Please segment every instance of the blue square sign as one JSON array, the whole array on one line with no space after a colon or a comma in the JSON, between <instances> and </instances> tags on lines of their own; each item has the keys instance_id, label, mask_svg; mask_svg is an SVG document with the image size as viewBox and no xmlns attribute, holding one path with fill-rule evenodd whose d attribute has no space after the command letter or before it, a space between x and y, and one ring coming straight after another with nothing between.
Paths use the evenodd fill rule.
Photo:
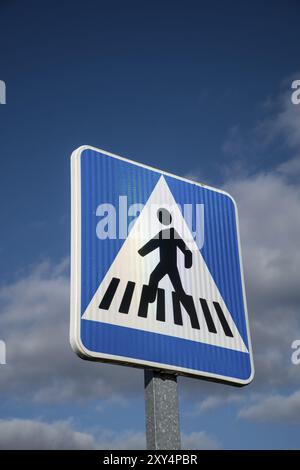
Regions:
<instances>
[{"instance_id":1,"label":"blue square sign","mask_svg":"<svg viewBox=\"0 0 300 470\"><path fill-rule=\"evenodd\" d=\"M226 192L170 174L89 146L83 146L73 152L71 159L72 218L71 263L71 314L70 337L74 352L86 359L113 362L242 385L248 384L252 380L254 372L247 313L240 246L237 209L235 202Z\"/></svg>"}]
</instances>

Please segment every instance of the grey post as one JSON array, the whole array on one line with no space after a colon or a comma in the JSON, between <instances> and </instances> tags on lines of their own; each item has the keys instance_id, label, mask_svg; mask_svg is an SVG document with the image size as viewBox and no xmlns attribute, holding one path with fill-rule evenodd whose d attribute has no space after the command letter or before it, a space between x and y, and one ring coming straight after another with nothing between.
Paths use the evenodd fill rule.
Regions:
<instances>
[{"instance_id":1,"label":"grey post","mask_svg":"<svg viewBox=\"0 0 300 470\"><path fill-rule=\"evenodd\" d=\"M177 388L177 379L176 375L162 373L145 369L145 402L146 424L146 438L148 450L180 450L181 446L179 415L178 393Z\"/></svg>"}]
</instances>

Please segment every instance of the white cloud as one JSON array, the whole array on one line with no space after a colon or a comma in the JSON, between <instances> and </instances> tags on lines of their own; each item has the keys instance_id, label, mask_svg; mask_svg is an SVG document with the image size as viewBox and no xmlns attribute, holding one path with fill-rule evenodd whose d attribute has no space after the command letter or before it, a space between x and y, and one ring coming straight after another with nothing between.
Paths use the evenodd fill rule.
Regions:
<instances>
[{"instance_id":1,"label":"white cloud","mask_svg":"<svg viewBox=\"0 0 300 470\"><path fill-rule=\"evenodd\" d=\"M297 275L300 264L300 253L298 249L300 232L300 187L289 185L277 175L265 175L261 174L251 179L229 182L225 185L238 202L241 224L241 233L248 287L251 291L251 300L255 305L276 306L280 302L286 302L285 306L294 305L300 300Z\"/></svg>"},{"instance_id":2,"label":"white cloud","mask_svg":"<svg viewBox=\"0 0 300 470\"><path fill-rule=\"evenodd\" d=\"M198 408L199 412L205 412L210 411L222 406L235 403L239 403L243 400L244 396L237 394L224 394L220 395L212 395L205 399L200 403Z\"/></svg>"},{"instance_id":3,"label":"white cloud","mask_svg":"<svg viewBox=\"0 0 300 470\"><path fill-rule=\"evenodd\" d=\"M276 394L263 397L257 402L241 409L238 416L253 421L267 421L284 423L282 422L289 422L300 423L300 390L297 391L287 396Z\"/></svg>"},{"instance_id":4,"label":"white cloud","mask_svg":"<svg viewBox=\"0 0 300 470\"><path fill-rule=\"evenodd\" d=\"M289 146L289 147L298 151L300 146L300 106L294 105L291 101L291 91L290 87L292 80L285 82L286 90L273 100L273 104L271 106L271 112L268 117L261 121L258 127L262 132L265 137L267 144L280 138L283 138L283 143Z\"/></svg>"},{"instance_id":5,"label":"white cloud","mask_svg":"<svg viewBox=\"0 0 300 470\"><path fill-rule=\"evenodd\" d=\"M291 101L291 84L294 78L299 76L299 73L286 79L282 84L282 92L268 98L261 108L261 117L252 127L244 128L239 124L233 125L228 131L228 135L222 147L224 157L224 161L221 170L224 181L232 179L236 177L241 178L242 176L246 178L250 175L256 175L260 173L262 167L269 168L269 174L274 174L277 170L282 170L282 175L287 171L290 177L295 178L295 173L291 174L291 170L297 170L297 177L299 178L300 131L300 106L293 105ZM284 159L284 155L288 155L289 164L289 168L285 167L285 162L282 162L282 168L273 162L275 158L279 161Z\"/></svg>"},{"instance_id":6,"label":"white cloud","mask_svg":"<svg viewBox=\"0 0 300 470\"><path fill-rule=\"evenodd\" d=\"M8 420L0 420L0 449L10 450L11 449L27 449L42 450L69 449L73 450L82 449L141 449L145 447L145 439L143 433L131 431L121 432L117 432L109 430L97 430L97 438L92 434L88 432L81 432L74 430L70 421L61 421L52 423L48 423L40 421L16 419L10 419Z\"/></svg>"},{"instance_id":7,"label":"white cloud","mask_svg":"<svg viewBox=\"0 0 300 470\"><path fill-rule=\"evenodd\" d=\"M146 445L145 437L145 433L131 430L123 431L116 431L105 429L100 429L94 430L94 433L75 430L72 421L59 421L51 423L26 419L9 419L5 420L0 420L0 449L10 450L13 449L27 449L42 450L69 449L73 450L80 449L92 450L99 449L109 450L118 449L145 449ZM182 435L182 449L216 449L220 448L218 441L204 431L200 431Z\"/></svg>"},{"instance_id":8,"label":"white cloud","mask_svg":"<svg viewBox=\"0 0 300 470\"><path fill-rule=\"evenodd\" d=\"M0 420L0 448L8 450L13 449L59 449L78 449L95 448L96 444L94 438L88 434L73 431L68 422L59 422L52 425L46 423L29 420L11 419L13 420Z\"/></svg>"},{"instance_id":9,"label":"white cloud","mask_svg":"<svg viewBox=\"0 0 300 470\"><path fill-rule=\"evenodd\" d=\"M40 402L57 402L75 400L87 400L93 397L102 400L123 399L143 388L143 379L142 372L127 368L83 361L76 357L69 344L69 286L68 263L64 261L56 266L50 263L42 263L37 266L27 275L16 282L0 287L0 323L1 339L5 340L7 348L7 364L1 368L0 383L2 393L9 393L12 398L16 399L25 398ZM120 383L122 383L122 392L120 393Z\"/></svg>"},{"instance_id":10,"label":"white cloud","mask_svg":"<svg viewBox=\"0 0 300 470\"><path fill-rule=\"evenodd\" d=\"M278 172L285 176L291 180L298 180L300 176L300 155L297 155L297 156L285 162L284 162L278 166Z\"/></svg>"},{"instance_id":11,"label":"white cloud","mask_svg":"<svg viewBox=\"0 0 300 470\"><path fill-rule=\"evenodd\" d=\"M211 450L220 449L220 444L217 439L208 434L204 430L199 432L193 432L189 434L183 434L182 439L182 450Z\"/></svg>"}]
</instances>

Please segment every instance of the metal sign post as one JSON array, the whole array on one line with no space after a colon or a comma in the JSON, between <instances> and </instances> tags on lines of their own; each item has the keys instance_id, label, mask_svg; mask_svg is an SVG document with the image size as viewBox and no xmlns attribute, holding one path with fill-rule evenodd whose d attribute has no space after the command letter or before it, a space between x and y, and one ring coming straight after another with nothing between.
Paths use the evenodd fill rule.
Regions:
<instances>
[{"instance_id":1,"label":"metal sign post","mask_svg":"<svg viewBox=\"0 0 300 470\"><path fill-rule=\"evenodd\" d=\"M145 402L146 424L146 438L148 450L180 450L181 446L178 398L178 392L177 379L176 375L170 374L166 374L146 369L144 373L145 381Z\"/></svg>"}]
</instances>

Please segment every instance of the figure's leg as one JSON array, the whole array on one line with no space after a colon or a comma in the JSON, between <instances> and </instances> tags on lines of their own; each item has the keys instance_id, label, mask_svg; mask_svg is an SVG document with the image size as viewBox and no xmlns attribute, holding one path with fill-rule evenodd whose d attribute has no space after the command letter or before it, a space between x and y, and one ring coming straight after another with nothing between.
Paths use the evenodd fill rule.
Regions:
<instances>
[{"instance_id":1,"label":"figure's leg","mask_svg":"<svg viewBox=\"0 0 300 470\"><path fill-rule=\"evenodd\" d=\"M183 288L178 270L174 269L171 273L168 273L174 288L175 292L176 293L172 293L174 314L174 323L182 326L182 319L181 312L180 303L184 306L190 318L192 328L200 329L200 327L197 315L192 296L186 294Z\"/></svg>"},{"instance_id":2,"label":"figure's leg","mask_svg":"<svg viewBox=\"0 0 300 470\"><path fill-rule=\"evenodd\" d=\"M175 267L175 268L168 272L169 277L176 293L180 296L178 297L184 297L187 295L186 294L183 288L179 273L177 267Z\"/></svg>"},{"instance_id":3,"label":"figure's leg","mask_svg":"<svg viewBox=\"0 0 300 470\"><path fill-rule=\"evenodd\" d=\"M158 285L160 281L166 274L165 270L158 264L151 274L149 280L149 288L151 292L151 298L153 302L155 299L158 287Z\"/></svg>"},{"instance_id":4,"label":"figure's leg","mask_svg":"<svg viewBox=\"0 0 300 470\"><path fill-rule=\"evenodd\" d=\"M157 289L158 285L158 284L162 278L166 275L166 271L158 264L151 274L149 280L149 287L151 287Z\"/></svg>"}]
</instances>

